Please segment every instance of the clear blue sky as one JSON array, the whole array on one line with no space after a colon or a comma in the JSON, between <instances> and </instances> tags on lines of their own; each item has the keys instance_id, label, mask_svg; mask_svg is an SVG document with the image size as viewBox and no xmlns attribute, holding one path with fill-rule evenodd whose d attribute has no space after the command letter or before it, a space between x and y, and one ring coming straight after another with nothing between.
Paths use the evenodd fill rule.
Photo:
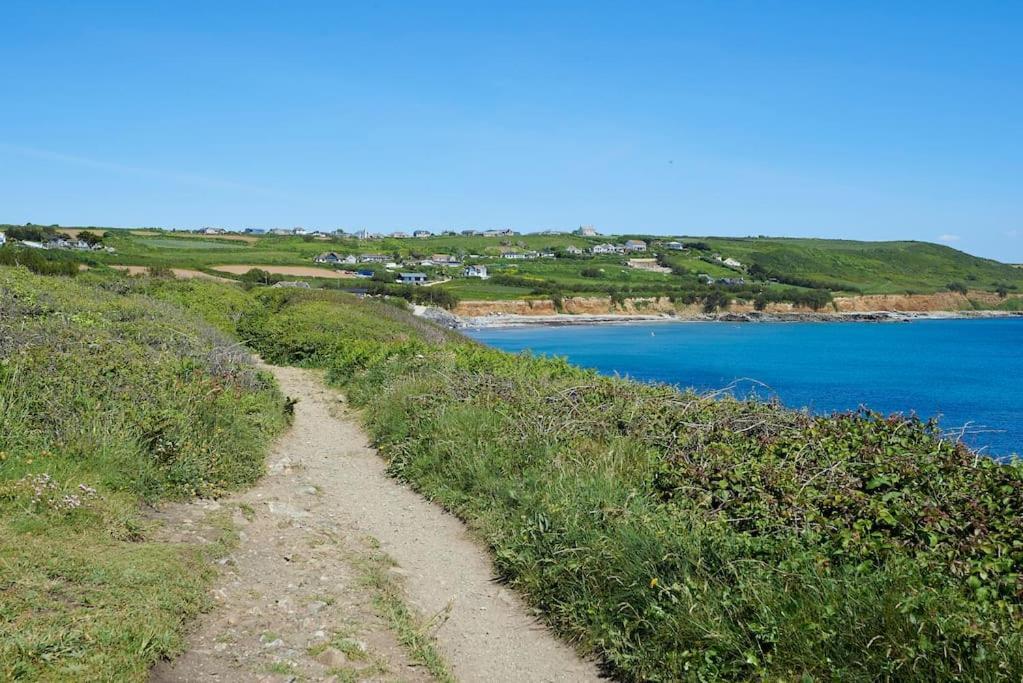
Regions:
<instances>
[{"instance_id":1,"label":"clear blue sky","mask_svg":"<svg viewBox=\"0 0 1023 683\"><path fill-rule=\"evenodd\" d=\"M5 0L0 11L4 37L0 44L0 221L98 225L367 227L372 230L463 227L570 228L586 223L608 232L807 236L942 241L975 254L1023 262L1023 2L550 2L226 2L61 2Z\"/></svg>"}]
</instances>

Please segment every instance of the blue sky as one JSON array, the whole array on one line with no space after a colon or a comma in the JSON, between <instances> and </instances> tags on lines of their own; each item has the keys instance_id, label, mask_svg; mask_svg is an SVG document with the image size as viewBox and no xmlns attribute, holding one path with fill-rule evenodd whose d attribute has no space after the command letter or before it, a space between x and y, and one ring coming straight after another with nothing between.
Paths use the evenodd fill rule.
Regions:
<instances>
[{"instance_id":1,"label":"blue sky","mask_svg":"<svg viewBox=\"0 0 1023 683\"><path fill-rule=\"evenodd\" d=\"M1023 2L516 2L352 3L330 2L61 2L6 0L0 10L5 35L0 44L0 221L98 225L367 227L372 230L504 227L533 230L592 224L607 232L809 236L940 241L979 255L1023 262Z\"/></svg>"}]
</instances>

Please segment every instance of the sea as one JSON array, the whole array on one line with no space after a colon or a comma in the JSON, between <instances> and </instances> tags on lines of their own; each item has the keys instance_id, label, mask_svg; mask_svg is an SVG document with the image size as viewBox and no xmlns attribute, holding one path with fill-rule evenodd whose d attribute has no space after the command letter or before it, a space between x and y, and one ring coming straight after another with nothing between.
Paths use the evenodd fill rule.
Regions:
<instances>
[{"instance_id":1,"label":"sea","mask_svg":"<svg viewBox=\"0 0 1023 683\"><path fill-rule=\"evenodd\" d=\"M738 396L780 400L783 404L823 414L865 407L886 414L899 413L938 418L941 428L981 452L1002 459L1023 452L1023 318L923 320L877 323L843 322L778 323L678 322L565 326L534 326L469 330L467 335L499 349L565 357L574 363L603 373L705 391L725 389Z\"/></svg>"}]
</instances>

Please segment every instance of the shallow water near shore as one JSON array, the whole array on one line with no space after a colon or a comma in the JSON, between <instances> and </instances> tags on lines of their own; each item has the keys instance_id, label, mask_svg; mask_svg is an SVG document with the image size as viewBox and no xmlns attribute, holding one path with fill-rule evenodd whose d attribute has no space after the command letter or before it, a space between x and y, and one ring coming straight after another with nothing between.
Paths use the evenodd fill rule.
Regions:
<instances>
[{"instance_id":1,"label":"shallow water near shore","mask_svg":"<svg viewBox=\"0 0 1023 683\"><path fill-rule=\"evenodd\" d=\"M937 416L944 431L964 431L963 440L971 446L996 457L1023 452L1023 318L965 320L924 320L900 323L668 323L489 329L467 331L472 338L508 351L530 350L539 354L564 356L576 364L608 374L622 374L637 380L666 382L703 391L728 388L738 396L776 397L786 405L822 413L855 409L861 405L885 413L916 413L922 417Z\"/></svg>"}]
</instances>

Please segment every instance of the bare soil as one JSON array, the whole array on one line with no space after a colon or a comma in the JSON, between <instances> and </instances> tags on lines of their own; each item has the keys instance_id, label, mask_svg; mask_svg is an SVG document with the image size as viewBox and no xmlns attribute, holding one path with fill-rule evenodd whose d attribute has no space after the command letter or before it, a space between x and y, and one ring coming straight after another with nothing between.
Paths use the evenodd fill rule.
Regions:
<instances>
[{"instance_id":1,"label":"bare soil","mask_svg":"<svg viewBox=\"0 0 1023 683\"><path fill-rule=\"evenodd\" d=\"M229 500L172 506L161 513L166 532L183 541L201 541L204 516L213 508L231 511L240 529L239 545L229 556L219 561L225 571L214 593L217 606L200 620L182 656L153 670L153 681L352 680L428 680L430 675L373 605L373 591L359 578L368 560L386 555L395 564L385 571L400 585L406 604L431 624L435 645L458 681L597 681L598 670L546 630L514 593L496 582L489 558L458 520L387 476L383 461L369 445L355 415L347 410L340 395L324 387L314 371L273 367L284 393L296 399L294 427L281 439L270 458L269 473L256 487Z\"/></svg>"}]
</instances>

